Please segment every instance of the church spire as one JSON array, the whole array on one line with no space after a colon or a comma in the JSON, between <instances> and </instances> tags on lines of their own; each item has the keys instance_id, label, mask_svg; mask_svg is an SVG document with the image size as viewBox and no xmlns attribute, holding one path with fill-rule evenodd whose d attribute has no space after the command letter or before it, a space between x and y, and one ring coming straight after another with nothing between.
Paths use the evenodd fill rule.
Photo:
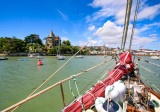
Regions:
<instances>
[{"instance_id":1,"label":"church spire","mask_svg":"<svg viewBox=\"0 0 160 112\"><path fill-rule=\"evenodd\" d=\"M54 35L52 29L51 30L51 31L48 37L54 37Z\"/></svg>"}]
</instances>

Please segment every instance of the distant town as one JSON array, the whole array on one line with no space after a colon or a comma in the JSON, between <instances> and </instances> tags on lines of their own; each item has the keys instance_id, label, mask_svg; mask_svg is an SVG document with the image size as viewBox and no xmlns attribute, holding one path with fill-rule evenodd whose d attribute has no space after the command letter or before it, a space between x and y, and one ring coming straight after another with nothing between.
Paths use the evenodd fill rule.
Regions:
<instances>
[{"instance_id":1,"label":"distant town","mask_svg":"<svg viewBox=\"0 0 160 112\"><path fill-rule=\"evenodd\" d=\"M35 34L31 34L25 37L24 36L24 40L20 39L18 39L15 37L9 38L11 37L0 37L0 55L19 56L26 56L30 54L39 55L57 55L59 52L59 54L68 55L72 55L74 54L82 48L84 46L73 46L69 40L63 41L61 43L61 40L59 36L55 36L55 35L52 30L51 30L48 36L43 39L46 40L45 45L39 37L39 35ZM80 53L80 54L87 55L104 55L104 54L108 55L112 55L120 52L121 51L119 47L117 48L110 48L105 46L105 44L102 46L88 46L84 47ZM141 49L137 49L139 50L131 50L131 52L137 55L146 56L160 56L160 50Z\"/></svg>"},{"instance_id":2,"label":"distant town","mask_svg":"<svg viewBox=\"0 0 160 112\"><path fill-rule=\"evenodd\" d=\"M96 55L100 54L99 55L107 54L105 55L115 54L120 52L120 48L111 48L104 46L89 46L85 47L85 51L87 48L89 52L89 54L93 55L98 54ZM140 49L136 50L131 50L132 52L133 53L137 55L146 56L160 56L160 50L156 50L144 49ZM82 48L84 46L79 46L79 48ZM129 49L125 50L128 51L129 51Z\"/></svg>"}]
</instances>

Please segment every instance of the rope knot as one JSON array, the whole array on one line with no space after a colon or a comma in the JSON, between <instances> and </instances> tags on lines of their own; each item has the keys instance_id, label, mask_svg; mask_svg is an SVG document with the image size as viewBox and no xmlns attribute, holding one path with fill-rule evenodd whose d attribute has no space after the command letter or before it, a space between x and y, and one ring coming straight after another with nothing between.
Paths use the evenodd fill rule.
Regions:
<instances>
[{"instance_id":1,"label":"rope knot","mask_svg":"<svg viewBox=\"0 0 160 112\"><path fill-rule=\"evenodd\" d=\"M73 78L71 79L74 81L78 80L76 79L76 75L72 75Z\"/></svg>"}]
</instances>

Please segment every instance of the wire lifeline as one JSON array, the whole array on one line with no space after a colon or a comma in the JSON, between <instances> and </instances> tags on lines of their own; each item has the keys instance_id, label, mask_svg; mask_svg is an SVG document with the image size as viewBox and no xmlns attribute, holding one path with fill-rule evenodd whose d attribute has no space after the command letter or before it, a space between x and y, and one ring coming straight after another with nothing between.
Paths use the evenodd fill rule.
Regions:
<instances>
[{"instance_id":1,"label":"wire lifeline","mask_svg":"<svg viewBox=\"0 0 160 112\"><path fill-rule=\"evenodd\" d=\"M99 79L103 80L101 79L105 77L103 76L106 76L110 70L114 65L113 63L112 66L110 66L109 70Z\"/></svg>"},{"instance_id":2,"label":"wire lifeline","mask_svg":"<svg viewBox=\"0 0 160 112\"><path fill-rule=\"evenodd\" d=\"M156 76L160 76L160 74L158 74L154 72L143 66L139 64L139 66L151 73Z\"/></svg>"},{"instance_id":3,"label":"wire lifeline","mask_svg":"<svg viewBox=\"0 0 160 112\"><path fill-rule=\"evenodd\" d=\"M140 58L138 58L138 59L148 63L154 65L158 66L159 68L160 66L160 65L154 63Z\"/></svg>"},{"instance_id":4,"label":"wire lifeline","mask_svg":"<svg viewBox=\"0 0 160 112\"><path fill-rule=\"evenodd\" d=\"M28 97L31 96L39 89L47 82L59 71L72 59L86 46L89 44L87 43L89 43L102 31L109 23L109 21L106 25L105 23L104 26L91 38L79 51L74 55L65 63L53 74L47 79L38 87L35 89L36 90L32 92ZM15 108L12 112L14 112L20 105L16 107ZM111 22L115 17L115 16L110 20Z\"/></svg>"},{"instance_id":5,"label":"wire lifeline","mask_svg":"<svg viewBox=\"0 0 160 112\"><path fill-rule=\"evenodd\" d=\"M149 81L143 77L141 75L140 77L142 78L147 82L149 83L159 91L160 91L160 89L153 84Z\"/></svg>"}]
</instances>

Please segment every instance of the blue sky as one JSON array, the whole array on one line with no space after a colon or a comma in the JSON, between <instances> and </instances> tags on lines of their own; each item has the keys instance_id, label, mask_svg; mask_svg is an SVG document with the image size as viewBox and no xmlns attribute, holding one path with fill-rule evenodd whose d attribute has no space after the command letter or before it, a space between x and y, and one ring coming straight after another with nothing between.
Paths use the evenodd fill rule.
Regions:
<instances>
[{"instance_id":1,"label":"blue sky","mask_svg":"<svg viewBox=\"0 0 160 112\"><path fill-rule=\"evenodd\" d=\"M17 38L24 39L27 35L32 34L39 34L41 39L46 38L52 29L55 35L58 36L63 40L67 39L71 41L72 45L84 45L89 39L93 37L96 33L104 24L108 24L103 31L99 34L97 36L89 45L101 45L105 42L106 46L111 47L120 47L123 29L124 17L125 12L126 0L0 0L0 37L11 37L16 36ZM143 48L148 49L153 49L160 50L160 0L142 0L140 4L139 14L138 16L132 48L135 49ZM134 0L132 8L131 18L127 40L129 42L132 27L131 24L133 21L134 13L136 2L136 0ZM111 22L110 19L115 16L115 17ZM126 44L126 50L128 47L128 42ZM43 40L44 44L46 42Z\"/></svg>"}]
</instances>

